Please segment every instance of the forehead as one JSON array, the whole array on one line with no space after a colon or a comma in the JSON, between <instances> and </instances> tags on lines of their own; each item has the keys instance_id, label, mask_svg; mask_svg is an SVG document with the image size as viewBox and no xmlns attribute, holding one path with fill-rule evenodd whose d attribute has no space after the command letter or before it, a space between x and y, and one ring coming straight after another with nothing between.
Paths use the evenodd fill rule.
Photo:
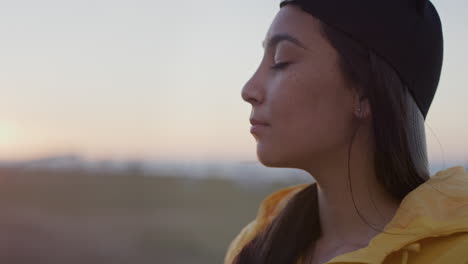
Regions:
<instances>
[{"instance_id":1,"label":"forehead","mask_svg":"<svg viewBox=\"0 0 468 264\"><path fill-rule=\"evenodd\" d=\"M265 43L275 35L286 33L296 38L307 46L309 47L317 44L317 41L323 40L320 27L320 21L308 13L304 12L301 8L293 4L289 4L282 7L278 12L269 28L265 38Z\"/></svg>"}]
</instances>

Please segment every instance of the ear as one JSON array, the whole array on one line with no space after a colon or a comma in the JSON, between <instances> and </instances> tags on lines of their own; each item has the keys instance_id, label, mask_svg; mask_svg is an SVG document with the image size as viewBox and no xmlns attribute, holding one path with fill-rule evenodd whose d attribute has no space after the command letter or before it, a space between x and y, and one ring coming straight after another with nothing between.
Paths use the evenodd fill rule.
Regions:
<instances>
[{"instance_id":1,"label":"ear","mask_svg":"<svg viewBox=\"0 0 468 264\"><path fill-rule=\"evenodd\" d=\"M368 97L363 95L357 94L356 93L355 102L356 102L355 105L354 113L357 118L361 119L365 119L370 117L371 115L371 110L369 102Z\"/></svg>"}]
</instances>

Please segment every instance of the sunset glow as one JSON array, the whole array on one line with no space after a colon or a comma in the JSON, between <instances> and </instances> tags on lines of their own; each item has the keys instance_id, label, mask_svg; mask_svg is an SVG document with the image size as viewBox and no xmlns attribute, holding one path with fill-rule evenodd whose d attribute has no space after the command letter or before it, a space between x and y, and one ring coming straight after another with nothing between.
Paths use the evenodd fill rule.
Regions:
<instances>
[{"instance_id":1,"label":"sunset glow","mask_svg":"<svg viewBox=\"0 0 468 264\"><path fill-rule=\"evenodd\" d=\"M264 0L254 1L203 1L180 9L179 2L164 2L162 8L160 2L95 0L91 9L86 1L26 1L7 1L0 6L0 40L2 44L0 66L2 73L0 77L0 159L14 159L54 153L74 152L91 157L143 157L193 159L256 159L256 143L249 131L251 106L241 99L241 88L255 71L263 56L260 45L279 7L277 2ZM467 162L468 142L468 110L465 106L468 96L466 68L468 39L468 18L463 12L468 9L468 3L436 0L434 4L439 10L443 22L445 42L444 64L440 83L426 121L426 134L430 159L437 161L444 159L448 161Z\"/></svg>"}]
</instances>

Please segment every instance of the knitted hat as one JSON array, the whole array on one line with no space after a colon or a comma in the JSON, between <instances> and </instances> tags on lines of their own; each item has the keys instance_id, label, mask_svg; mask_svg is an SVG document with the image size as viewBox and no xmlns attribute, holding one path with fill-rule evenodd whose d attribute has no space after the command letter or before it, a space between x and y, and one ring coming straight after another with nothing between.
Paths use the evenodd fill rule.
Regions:
<instances>
[{"instance_id":1,"label":"knitted hat","mask_svg":"<svg viewBox=\"0 0 468 264\"><path fill-rule=\"evenodd\" d=\"M427 0L389 0L385 1L379 0L283 0L280 4L280 8L288 4L296 4L304 10L325 23L345 33L363 45L372 50L390 64L396 71L403 82L408 88L425 119L438 86L443 60L443 38L441 22L438 14L432 3Z\"/></svg>"}]
</instances>

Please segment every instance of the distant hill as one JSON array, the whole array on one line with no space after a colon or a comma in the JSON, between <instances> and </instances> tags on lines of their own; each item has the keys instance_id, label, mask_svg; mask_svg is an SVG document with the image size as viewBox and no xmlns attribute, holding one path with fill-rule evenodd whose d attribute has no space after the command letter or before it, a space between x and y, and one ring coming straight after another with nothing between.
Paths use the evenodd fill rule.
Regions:
<instances>
[{"instance_id":1,"label":"distant hill","mask_svg":"<svg viewBox=\"0 0 468 264\"><path fill-rule=\"evenodd\" d=\"M246 183L282 182L288 183L303 182L307 182L311 180L310 175L302 170L285 168L268 168L256 161L198 161L176 160L169 161L153 160L127 160L107 159L95 160L87 159L79 155L73 154L68 154L49 156L34 159L18 161L0 161L0 167L20 168L26 170L35 170L39 169L56 170L71 170L91 173L108 172L139 174L147 176L153 176L162 175L176 177L185 177L198 179L211 178L218 178L229 179L241 183ZM450 164L448 161L445 165L436 163L432 163L430 169L431 175L442 169L461 164Z\"/></svg>"}]
</instances>

